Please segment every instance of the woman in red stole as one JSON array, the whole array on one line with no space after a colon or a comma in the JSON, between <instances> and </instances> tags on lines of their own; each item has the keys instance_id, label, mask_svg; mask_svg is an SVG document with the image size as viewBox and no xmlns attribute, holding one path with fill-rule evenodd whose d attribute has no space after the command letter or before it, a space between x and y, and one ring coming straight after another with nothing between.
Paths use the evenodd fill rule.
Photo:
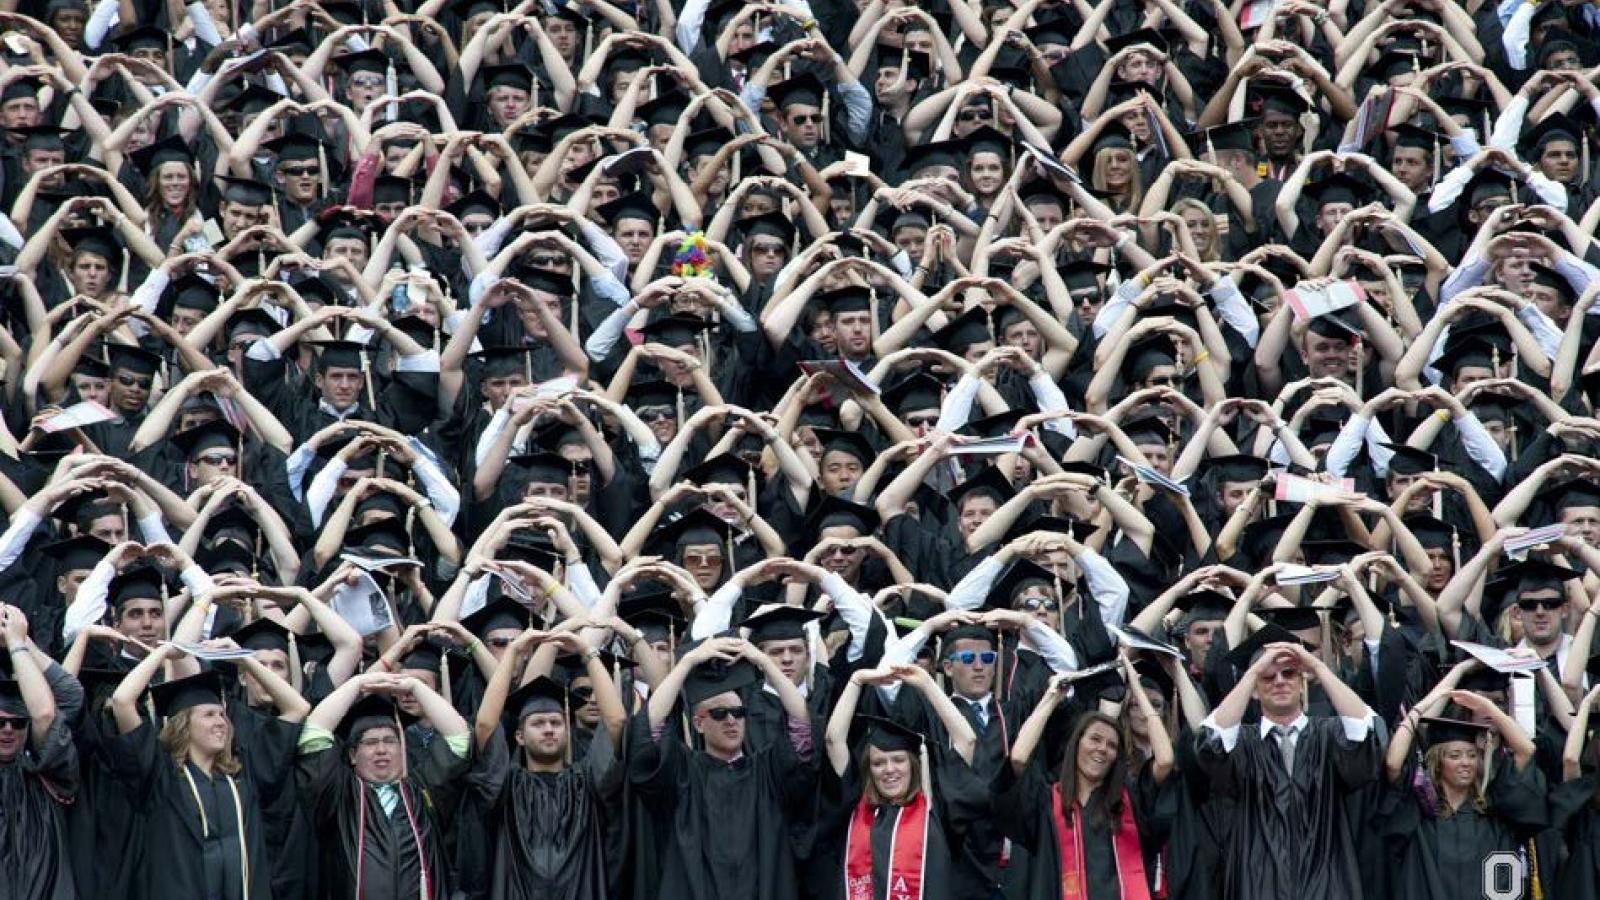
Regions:
<instances>
[{"instance_id":1,"label":"woman in red stole","mask_svg":"<svg viewBox=\"0 0 1600 900\"><path fill-rule=\"evenodd\" d=\"M986 784L968 768L977 737L972 727L922 667L907 665L888 669L856 671L846 685L829 721L825 737L828 762L822 777L817 834L819 839L813 872L830 886L821 896L844 900L959 900L948 893L952 847L967 823L990 812ZM950 735L948 747L883 717L856 714L863 687L876 686L865 704L876 710L889 691L916 691L916 697L899 697L899 702L924 702ZM852 725L865 725L865 735L852 745Z\"/></svg>"},{"instance_id":2,"label":"woman in red stole","mask_svg":"<svg viewBox=\"0 0 1600 900\"><path fill-rule=\"evenodd\" d=\"M1175 760L1170 737L1143 690L1124 692L1147 725L1151 754L1139 771L1130 773L1124 747L1127 739L1115 716L1099 710L1082 713L1071 731L1053 784L1046 764L1032 759L1054 713L1074 687L1073 675L1058 676L1019 732L1010 752L1010 763L997 774L992 787L995 821L1014 847L1008 896L1039 900L1152 900L1165 896L1158 853L1177 808L1176 779L1170 779ZM1125 655L1121 666L1130 684L1139 683ZM1076 682L1081 693L1088 693L1087 679Z\"/></svg>"}]
</instances>

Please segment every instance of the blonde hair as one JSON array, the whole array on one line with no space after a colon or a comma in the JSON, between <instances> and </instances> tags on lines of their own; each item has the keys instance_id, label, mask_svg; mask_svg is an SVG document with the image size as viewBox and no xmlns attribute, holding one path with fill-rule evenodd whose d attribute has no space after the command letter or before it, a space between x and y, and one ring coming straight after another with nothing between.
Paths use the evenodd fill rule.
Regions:
<instances>
[{"instance_id":1,"label":"blonde hair","mask_svg":"<svg viewBox=\"0 0 1600 900\"><path fill-rule=\"evenodd\" d=\"M1184 197L1179 199L1171 205L1171 211L1181 217L1185 211L1194 211L1200 213L1212 224L1212 235L1209 249L1200 251L1200 262L1217 262L1220 258L1220 252L1219 248L1220 240L1215 223L1216 215L1206 204L1193 197Z\"/></svg>"},{"instance_id":2,"label":"blonde hair","mask_svg":"<svg viewBox=\"0 0 1600 900\"><path fill-rule=\"evenodd\" d=\"M1441 743L1428 748L1424 753L1423 762L1424 771L1432 783L1439 798L1437 805L1437 816L1442 819L1451 817L1455 810L1446 802L1442 788L1442 768L1446 744ZM1490 778L1489 755L1483 748L1475 746L1479 753L1479 770L1468 798L1474 809L1480 812L1487 810L1486 792Z\"/></svg>"},{"instance_id":3,"label":"blonde hair","mask_svg":"<svg viewBox=\"0 0 1600 900\"><path fill-rule=\"evenodd\" d=\"M189 758L191 738L191 715L193 707L182 710L167 718L162 726L159 736L160 745L177 766L181 767ZM214 762L215 768L227 775L237 775L243 767L233 754L233 727L229 719L229 739Z\"/></svg>"},{"instance_id":4,"label":"blonde hair","mask_svg":"<svg viewBox=\"0 0 1600 900\"><path fill-rule=\"evenodd\" d=\"M1120 207L1119 212L1132 212L1137 210L1142 202L1144 186L1137 153L1131 149L1123 147L1105 147L1095 153L1092 162L1092 185L1097 190L1108 191L1104 176L1106 166L1104 161L1108 153L1118 152L1127 153L1131 161L1126 189L1126 202L1119 201L1115 195L1109 198L1113 207Z\"/></svg>"}]
</instances>

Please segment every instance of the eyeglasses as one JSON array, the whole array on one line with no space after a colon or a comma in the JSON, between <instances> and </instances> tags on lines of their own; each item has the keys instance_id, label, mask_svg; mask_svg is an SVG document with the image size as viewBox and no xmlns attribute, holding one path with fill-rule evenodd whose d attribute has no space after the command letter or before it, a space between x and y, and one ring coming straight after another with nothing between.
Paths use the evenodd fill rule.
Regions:
<instances>
[{"instance_id":1,"label":"eyeglasses","mask_svg":"<svg viewBox=\"0 0 1600 900\"><path fill-rule=\"evenodd\" d=\"M560 255L551 255L539 254L531 257L530 261L533 266L544 268L553 268L565 265L568 263L567 257Z\"/></svg>"},{"instance_id":2,"label":"eyeglasses","mask_svg":"<svg viewBox=\"0 0 1600 900\"><path fill-rule=\"evenodd\" d=\"M821 124L823 120L823 116L819 113L815 114L797 114L789 117L792 125Z\"/></svg>"},{"instance_id":3,"label":"eyeglasses","mask_svg":"<svg viewBox=\"0 0 1600 900\"><path fill-rule=\"evenodd\" d=\"M683 565L687 567L692 566L703 566L720 565L724 558L719 554L686 554L683 559Z\"/></svg>"},{"instance_id":4,"label":"eyeglasses","mask_svg":"<svg viewBox=\"0 0 1600 900\"><path fill-rule=\"evenodd\" d=\"M235 465L239 462L236 454L228 453L219 453L217 454L209 454L196 457L196 462L216 467L227 465Z\"/></svg>"},{"instance_id":5,"label":"eyeglasses","mask_svg":"<svg viewBox=\"0 0 1600 900\"><path fill-rule=\"evenodd\" d=\"M364 76L358 75L351 77L349 82L352 87L367 88L383 88L385 84L385 79L381 76Z\"/></svg>"},{"instance_id":6,"label":"eyeglasses","mask_svg":"<svg viewBox=\"0 0 1600 900\"><path fill-rule=\"evenodd\" d=\"M1025 611L1034 612L1038 611L1053 612L1059 611L1060 606L1057 601L1046 598L1026 598L1018 601L1019 608Z\"/></svg>"},{"instance_id":7,"label":"eyeglasses","mask_svg":"<svg viewBox=\"0 0 1600 900\"><path fill-rule=\"evenodd\" d=\"M1552 597L1550 598L1534 598L1518 599L1517 604L1518 608L1526 611L1530 611L1541 608L1547 611L1560 610L1567 602L1564 597Z\"/></svg>"},{"instance_id":8,"label":"eyeglasses","mask_svg":"<svg viewBox=\"0 0 1600 900\"><path fill-rule=\"evenodd\" d=\"M1287 682L1297 680L1300 676L1300 669L1293 667L1289 667L1273 672L1265 673L1261 679L1267 682L1283 681Z\"/></svg>"},{"instance_id":9,"label":"eyeglasses","mask_svg":"<svg viewBox=\"0 0 1600 900\"><path fill-rule=\"evenodd\" d=\"M784 255L787 251L787 247L782 244L757 244L753 243L750 248L752 255Z\"/></svg>"},{"instance_id":10,"label":"eyeglasses","mask_svg":"<svg viewBox=\"0 0 1600 900\"><path fill-rule=\"evenodd\" d=\"M736 720L744 720L747 715L747 709L741 706L739 707L725 707L708 710L707 715L712 719L719 722L728 720L730 717Z\"/></svg>"},{"instance_id":11,"label":"eyeglasses","mask_svg":"<svg viewBox=\"0 0 1600 900\"><path fill-rule=\"evenodd\" d=\"M992 118L992 113L986 109L962 110L958 115L958 120L962 122L969 122L985 120Z\"/></svg>"},{"instance_id":12,"label":"eyeglasses","mask_svg":"<svg viewBox=\"0 0 1600 900\"><path fill-rule=\"evenodd\" d=\"M309 166L283 167L280 172L286 177L314 177L319 175L321 170L319 166L313 165Z\"/></svg>"},{"instance_id":13,"label":"eyeglasses","mask_svg":"<svg viewBox=\"0 0 1600 900\"><path fill-rule=\"evenodd\" d=\"M951 659L964 665L971 665L975 662L980 662L985 665L991 665L995 663L998 654L994 651L969 651L956 652L951 655Z\"/></svg>"},{"instance_id":14,"label":"eyeglasses","mask_svg":"<svg viewBox=\"0 0 1600 900\"><path fill-rule=\"evenodd\" d=\"M637 416L645 422L676 420L676 411L668 407L644 407L636 410Z\"/></svg>"},{"instance_id":15,"label":"eyeglasses","mask_svg":"<svg viewBox=\"0 0 1600 900\"><path fill-rule=\"evenodd\" d=\"M825 554L827 556L841 556L846 557L853 556L860 552L863 548L840 545L829 546Z\"/></svg>"},{"instance_id":16,"label":"eyeglasses","mask_svg":"<svg viewBox=\"0 0 1600 900\"><path fill-rule=\"evenodd\" d=\"M15 731L21 731L27 729L32 721L27 717L0 717L0 730L4 730L8 728Z\"/></svg>"},{"instance_id":17,"label":"eyeglasses","mask_svg":"<svg viewBox=\"0 0 1600 900\"><path fill-rule=\"evenodd\" d=\"M152 377L141 378L127 374L119 374L116 381L123 386L128 387L139 387L147 390L153 386L154 378Z\"/></svg>"},{"instance_id":18,"label":"eyeglasses","mask_svg":"<svg viewBox=\"0 0 1600 900\"><path fill-rule=\"evenodd\" d=\"M398 747L401 743L398 736L390 735L380 737L366 738L359 741L358 746L364 749L370 749L384 747Z\"/></svg>"}]
</instances>

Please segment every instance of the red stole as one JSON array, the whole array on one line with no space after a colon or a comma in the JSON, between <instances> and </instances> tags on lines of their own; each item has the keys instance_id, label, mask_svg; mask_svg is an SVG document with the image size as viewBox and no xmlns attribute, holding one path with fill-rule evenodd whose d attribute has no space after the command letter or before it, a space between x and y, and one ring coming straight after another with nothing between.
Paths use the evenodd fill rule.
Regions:
<instances>
[{"instance_id":1,"label":"red stole","mask_svg":"<svg viewBox=\"0 0 1600 900\"><path fill-rule=\"evenodd\" d=\"M921 900L929 813L927 796L920 791L908 805L896 807L887 878L887 900ZM871 836L875 808L863 798L852 815L848 829L844 863L845 900L873 900L873 866Z\"/></svg>"},{"instance_id":2,"label":"red stole","mask_svg":"<svg viewBox=\"0 0 1600 900\"><path fill-rule=\"evenodd\" d=\"M1061 900L1085 900L1088 896L1085 880L1085 860L1081 807L1075 801L1069 811L1063 808L1060 788L1050 789L1052 808L1051 813L1057 837L1061 862ZM1122 792L1120 821L1113 837L1113 847L1120 886L1120 897L1124 900L1151 900L1145 873L1139 836L1133 814L1131 800L1125 787Z\"/></svg>"}]
</instances>

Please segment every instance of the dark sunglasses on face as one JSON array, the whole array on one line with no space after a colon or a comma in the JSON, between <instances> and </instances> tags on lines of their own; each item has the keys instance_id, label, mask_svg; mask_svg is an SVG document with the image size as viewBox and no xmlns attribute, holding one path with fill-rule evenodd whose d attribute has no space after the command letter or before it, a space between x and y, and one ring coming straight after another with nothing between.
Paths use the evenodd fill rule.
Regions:
<instances>
[{"instance_id":1,"label":"dark sunglasses on face","mask_svg":"<svg viewBox=\"0 0 1600 900\"><path fill-rule=\"evenodd\" d=\"M543 268L552 268L566 264L568 260L564 256L556 255L534 255L531 259L532 265Z\"/></svg>"},{"instance_id":2,"label":"dark sunglasses on face","mask_svg":"<svg viewBox=\"0 0 1600 900\"><path fill-rule=\"evenodd\" d=\"M668 421L676 419L676 411L666 407L646 407L636 410L637 416L646 423L657 421Z\"/></svg>"},{"instance_id":3,"label":"dark sunglasses on face","mask_svg":"<svg viewBox=\"0 0 1600 900\"><path fill-rule=\"evenodd\" d=\"M283 167L281 170L283 175L287 177L314 177L320 174L320 166L300 166L298 167Z\"/></svg>"},{"instance_id":4,"label":"dark sunglasses on face","mask_svg":"<svg viewBox=\"0 0 1600 900\"><path fill-rule=\"evenodd\" d=\"M962 651L952 654L951 659L964 665L972 665L975 661L987 665L991 665L997 660L997 653L993 651L967 651Z\"/></svg>"},{"instance_id":5,"label":"dark sunglasses on face","mask_svg":"<svg viewBox=\"0 0 1600 900\"><path fill-rule=\"evenodd\" d=\"M1038 611L1055 612L1059 610L1060 606L1055 600L1046 598L1028 598L1018 601L1018 605L1022 610L1032 612Z\"/></svg>"},{"instance_id":6,"label":"dark sunglasses on face","mask_svg":"<svg viewBox=\"0 0 1600 900\"><path fill-rule=\"evenodd\" d=\"M781 255L785 253L787 249L783 244L751 244L751 250L752 254L759 255Z\"/></svg>"},{"instance_id":7,"label":"dark sunglasses on face","mask_svg":"<svg viewBox=\"0 0 1600 900\"><path fill-rule=\"evenodd\" d=\"M200 456L196 458L196 462L216 467L227 465L235 465L238 461L237 454L209 454Z\"/></svg>"},{"instance_id":8,"label":"dark sunglasses on face","mask_svg":"<svg viewBox=\"0 0 1600 900\"><path fill-rule=\"evenodd\" d=\"M936 414L929 416L912 416L905 419L906 426L913 428L923 426L927 426L931 427L937 423L939 418Z\"/></svg>"},{"instance_id":9,"label":"dark sunglasses on face","mask_svg":"<svg viewBox=\"0 0 1600 900\"><path fill-rule=\"evenodd\" d=\"M1525 611L1530 611L1541 608L1547 611L1559 610L1567 603L1564 597L1554 597L1552 598L1536 598L1518 599L1517 604L1518 608Z\"/></svg>"},{"instance_id":10,"label":"dark sunglasses on face","mask_svg":"<svg viewBox=\"0 0 1600 900\"><path fill-rule=\"evenodd\" d=\"M514 638L502 637L494 637L484 641L489 646L496 649L503 649L510 646Z\"/></svg>"},{"instance_id":11,"label":"dark sunglasses on face","mask_svg":"<svg viewBox=\"0 0 1600 900\"><path fill-rule=\"evenodd\" d=\"M147 389L153 386L154 378L152 377L141 378L126 374L117 374L117 382L123 386L128 387L136 387Z\"/></svg>"},{"instance_id":12,"label":"dark sunglasses on face","mask_svg":"<svg viewBox=\"0 0 1600 900\"><path fill-rule=\"evenodd\" d=\"M1275 672L1267 672L1262 679L1268 682L1279 681L1292 681L1297 679L1301 673L1298 668L1288 667Z\"/></svg>"},{"instance_id":13,"label":"dark sunglasses on face","mask_svg":"<svg viewBox=\"0 0 1600 900\"><path fill-rule=\"evenodd\" d=\"M718 722L727 721L730 717L736 720L741 720L745 719L747 715L747 711L745 707L723 707L710 710L706 713L710 718Z\"/></svg>"},{"instance_id":14,"label":"dark sunglasses on face","mask_svg":"<svg viewBox=\"0 0 1600 900\"><path fill-rule=\"evenodd\" d=\"M7 717L0 717L0 731L9 728L15 731L21 731L27 729L32 721L27 717Z\"/></svg>"},{"instance_id":15,"label":"dark sunglasses on face","mask_svg":"<svg viewBox=\"0 0 1600 900\"><path fill-rule=\"evenodd\" d=\"M792 125L818 124L822 124L823 118L819 112L818 114L800 114L789 117Z\"/></svg>"},{"instance_id":16,"label":"dark sunglasses on face","mask_svg":"<svg viewBox=\"0 0 1600 900\"><path fill-rule=\"evenodd\" d=\"M973 110L965 110L959 113L958 120L962 122L969 122L985 120L992 118L992 114L988 110L982 109L975 109Z\"/></svg>"}]
</instances>

